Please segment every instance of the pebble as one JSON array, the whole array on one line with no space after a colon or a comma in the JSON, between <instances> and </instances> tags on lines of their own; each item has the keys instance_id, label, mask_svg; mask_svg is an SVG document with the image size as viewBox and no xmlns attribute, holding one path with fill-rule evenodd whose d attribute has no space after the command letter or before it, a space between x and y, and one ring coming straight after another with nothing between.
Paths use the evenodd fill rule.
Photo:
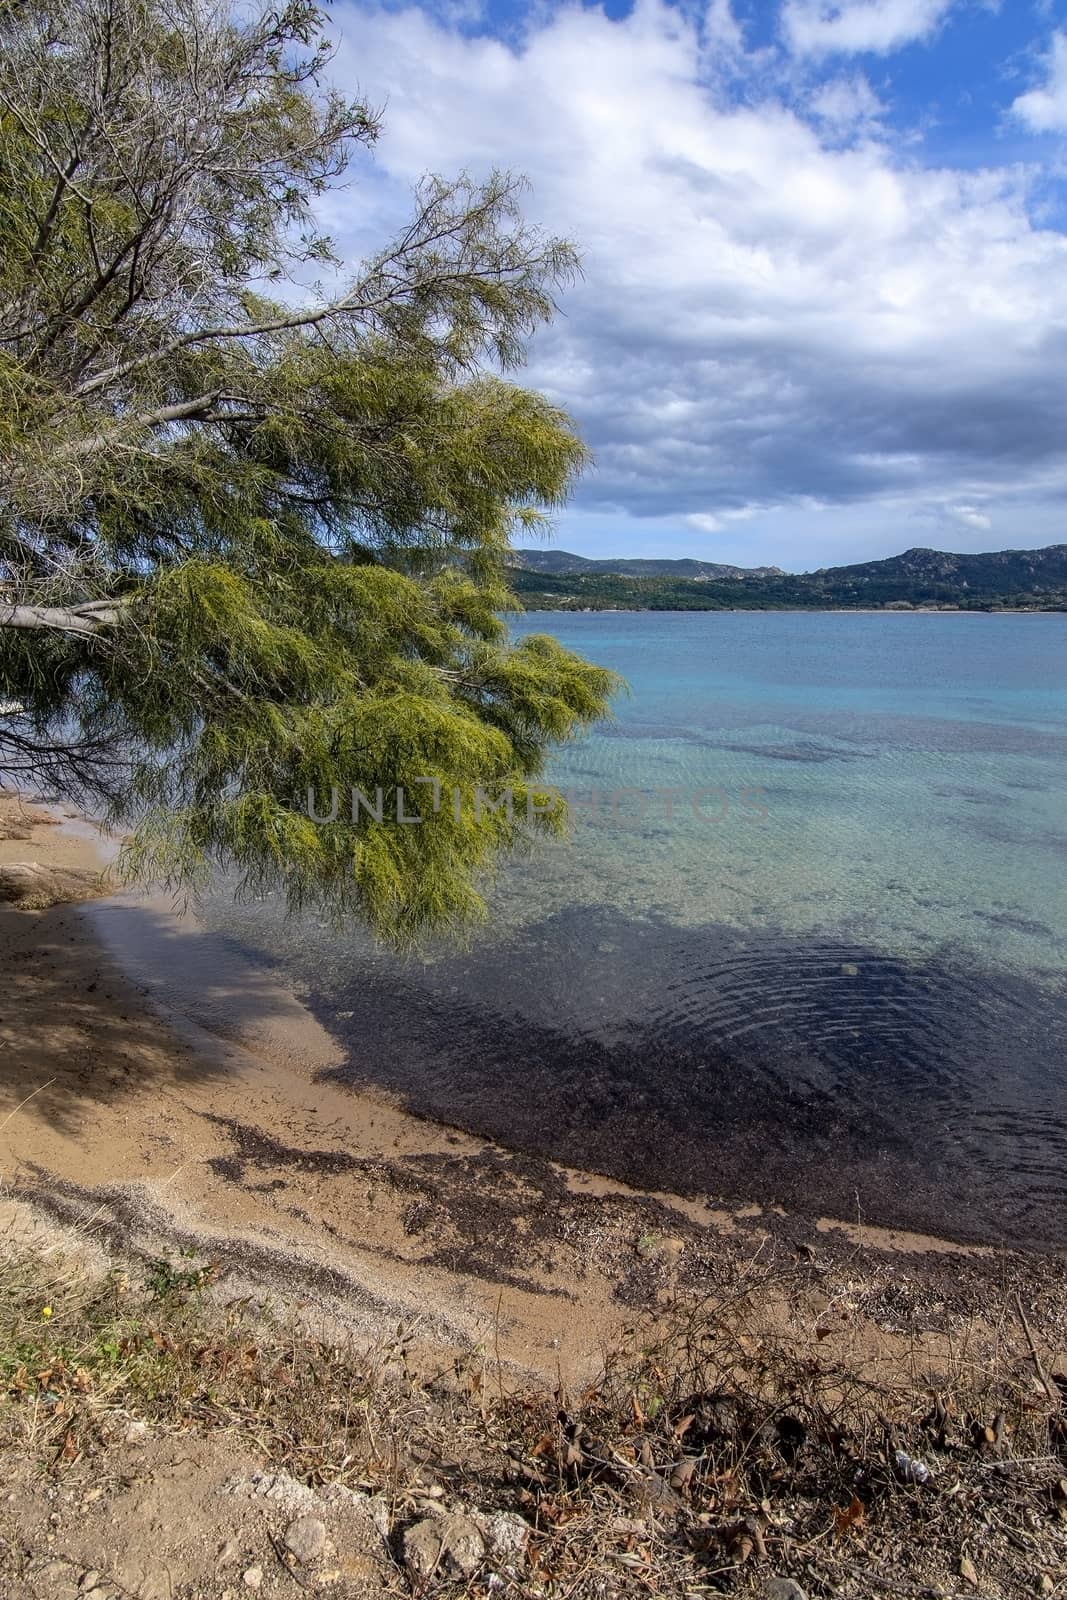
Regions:
<instances>
[{"instance_id":1,"label":"pebble","mask_svg":"<svg viewBox=\"0 0 1067 1600\"><path fill-rule=\"evenodd\" d=\"M764 1589L765 1600L808 1600L806 1593L792 1578L777 1576L765 1580Z\"/></svg>"},{"instance_id":2,"label":"pebble","mask_svg":"<svg viewBox=\"0 0 1067 1600\"><path fill-rule=\"evenodd\" d=\"M925 1462L910 1456L903 1450L897 1450L894 1457L894 1463L899 1477L905 1482L923 1485L928 1483L932 1475L931 1469Z\"/></svg>"},{"instance_id":3,"label":"pebble","mask_svg":"<svg viewBox=\"0 0 1067 1600\"><path fill-rule=\"evenodd\" d=\"M297 1518L289 1525L284 1536L286 1546L301 1565L312 1565L322 1557L326 1542L326 1526L320 1519L309 1515L304 1515Z\"/></svg>"},{"instance_id":4,"label":"pebble","mask_svg":"<svg viewBox=\"0 0 1067 1600\"><path fill-rule=\"evenodd\" d=\"M258 1565L254 1565L245 1570L243 1574L243 1581L246 1587L252 1590L258 1590L262 1584L263 1578L263 1571L262 1567Z\"/></svg>"},{"instance_id":5,"label":"pebble","mask_svg":"<svg viewBox=\"0 0 1067 1600\"><path fill-rule=\"evenodd\" d=\"M98 1587L101 1579L101 1573L93 1568L85 1572L79 1582L79 1589L82 1591L89 1591Z\"/></svg>"}]
</instances>

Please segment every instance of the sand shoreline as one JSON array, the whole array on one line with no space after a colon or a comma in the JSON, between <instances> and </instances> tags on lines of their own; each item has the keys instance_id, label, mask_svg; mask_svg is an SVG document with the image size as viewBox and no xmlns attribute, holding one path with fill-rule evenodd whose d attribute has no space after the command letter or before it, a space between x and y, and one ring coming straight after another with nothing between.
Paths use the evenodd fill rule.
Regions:
<instances>
[{"instance_id":1,"label":"sand shoreline","mask_svg":"<svg viewBox=\"0 0 1067 1600\"><path fill-rule=\"evenodd\" d=\"M504 1357L537 1374L584 1373L632 1316L718 1277L775 1263L817 1317L846 1283L866 1285L856 1303L890 1283L931 1329L1011 1278L1058 1300L1064 1277L1062 1256L1037 1257L760 1208L649 1193L491 1144L328 1080L339 1047L298 1002L263 971L220 973L206 960L197 1008L179 1014L166 987L121 966L105 947L126 922L127 956L148 928L186 973L198 947L198 930L162 904L120 896L85 907L61 905L37 912L0 907L0 944L9 977L0 1023L0 1188L13 1199L31 1202L65 1224L91 1217L100 1236L146 1255L179 1248L204 1250L233 1276L313 1299L366 1327L398 1315L417 1322L428 1338L458 1344L495 1339ZM9 799L0 805L0 819L20 815L27 837L0 841L0 860L86 868L99 864L98 845L87 828L53 824ZM898 1336L866 1326L865 1339Z\"/></svg>"}]
</instances>

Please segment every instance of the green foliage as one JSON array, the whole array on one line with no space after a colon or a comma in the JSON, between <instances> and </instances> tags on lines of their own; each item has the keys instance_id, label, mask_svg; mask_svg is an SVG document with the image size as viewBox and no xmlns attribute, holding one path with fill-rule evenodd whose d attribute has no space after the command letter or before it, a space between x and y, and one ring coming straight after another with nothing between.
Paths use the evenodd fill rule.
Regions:
<instances>
[{"instance_id":1,"label":"green foliage","mask_svg":"<svg viewBox=\"0 0 1067 1600\"><path fill-rule=\"evenodd\" d=\"M13 776L28 770L64 791L103 798L114 821L133 830L123 861L131 873L195 887L222 861L238 865L243 890L364 919L395 940L480 915L479 878L500 854L564 823L559 806L538 806L536 783L547 749L604 714L615 680L544 637L512 645L500 615L515 606L506 581L510 540L563 502L586 454L564 414L505 376L576 264L570 247L525 225L515 179L423 183L410 227L335 294L271 299L268 284L334 263L331 244L314 227L314 200L378 132L374 111L326 92L322 14L304 0L245 19L190 0L11 0L0 8L0 690L0 759ZM419 825L398 823L430 778L449 799ZM307 800L336 788L346 799L336 822L316 824ZM347 810L350 792L382 789L382 820ZM513 790L513 814L479 806L479 790Z\"/></svg>"},{"instance_id":2,"label":"green foliage","mask_svg":"<svg viewBox=\"0 0 1067 1600\"><path fill-rule=\"evenodd\" d=\"M198 1295L210 1282L216 1270L210 1262L201 1265L181 1266L161 1258L148 1263L145 1281L146 1294L154 1300L182 1303L191 1295ZM182 1249L181 1255L188 1260L195 1260L196 1252Z\"/></svg>"}]
</instances>

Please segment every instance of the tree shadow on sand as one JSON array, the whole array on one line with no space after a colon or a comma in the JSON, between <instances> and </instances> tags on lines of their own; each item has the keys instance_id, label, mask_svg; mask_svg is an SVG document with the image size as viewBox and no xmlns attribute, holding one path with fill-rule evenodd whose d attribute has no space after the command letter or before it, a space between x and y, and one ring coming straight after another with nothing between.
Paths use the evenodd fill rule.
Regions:
<instances>
[{"instance_id":1,"label":"tree shadow on sand","mask_svg":"<svg viewBox=\"0 0 1067 1600\"><path fill-rule=\"evenodd\" d=\"M16 1146L20 1119L45 1120L59 1133L76 1134L91 1107L117 1102L151 1084L171 1086L233 1075L239 1060L239 1042L250 1030L283 1024L295 1030L304 1012L268 968L252 963L233 942L196 930L161 906L124 898L83 907L60 905L39 913L0 908L0 1155Z\"/></svg>"}]
</instances>

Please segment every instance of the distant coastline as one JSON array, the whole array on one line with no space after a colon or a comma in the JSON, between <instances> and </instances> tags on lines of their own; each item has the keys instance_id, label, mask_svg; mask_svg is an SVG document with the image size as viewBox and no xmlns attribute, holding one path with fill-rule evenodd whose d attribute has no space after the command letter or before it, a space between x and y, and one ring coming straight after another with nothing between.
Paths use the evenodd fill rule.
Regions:
<instances>
[{"instance_id":1,"label":"distant coastline","mask_svg":"<svg viewBox=\"0 0 1067 1600\"><path fill-rule=\"evenodd\" d=\"M701 561L622 558L595 560L559 550L515 550L509 574L512 587L525 609L532 611L858 611L1020 613L1067 612L1067 544L1036 550L1010 550L980 554L957 554L917 548L884 560L793 574L774 568L747 569Z\"/></svg>"},{"instance_id":2,"label":"distant coastline","mask_svg":"<svg viewBox=\"0 0 1067 1600\"><path fill-rule=\"evenodd\" d=\"M1062 605L1048 606L955 606L951 605L897 606L846 605L826 606L788 606L772 607L756 605L715 606L667 605L576 605L570 606L524 603L523 610L528 614L558 615L561 611L573 615L607 615L653 611L681 614L704 611L726 614L757 614L761 613L827 615L834 614L912 616L955 615L978 616L1067 615L1067 600Z\"/></svg>"}]
</instances>

